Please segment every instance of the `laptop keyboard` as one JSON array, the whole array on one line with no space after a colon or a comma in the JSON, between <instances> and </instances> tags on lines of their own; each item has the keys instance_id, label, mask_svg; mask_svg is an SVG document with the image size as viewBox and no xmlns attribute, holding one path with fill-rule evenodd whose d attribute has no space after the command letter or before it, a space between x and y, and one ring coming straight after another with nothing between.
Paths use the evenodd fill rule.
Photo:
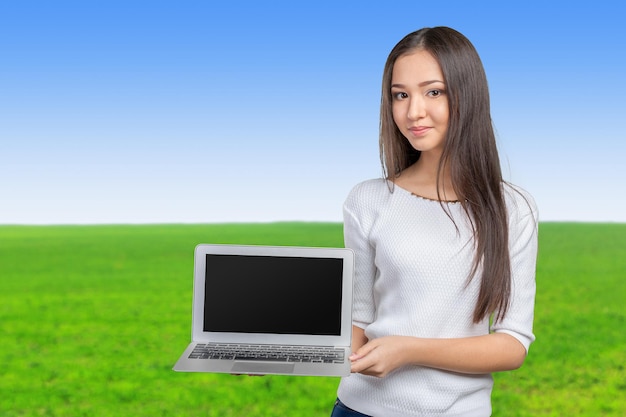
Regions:
<instances>
[{"instance_id":1,"label":"laptop keyboard","mask_svg":"<svg viewBox=\"0 0 626 417\"><path fill-rule=\"evenodd\" d=\"M207 344L197 344L189 356L189 359L213 359L267 361L286 362L332 363L344 363L344 350L332 347L290 346L262 345L238 344L225 344L209 343Z\"/></svg>"}]
</instances>

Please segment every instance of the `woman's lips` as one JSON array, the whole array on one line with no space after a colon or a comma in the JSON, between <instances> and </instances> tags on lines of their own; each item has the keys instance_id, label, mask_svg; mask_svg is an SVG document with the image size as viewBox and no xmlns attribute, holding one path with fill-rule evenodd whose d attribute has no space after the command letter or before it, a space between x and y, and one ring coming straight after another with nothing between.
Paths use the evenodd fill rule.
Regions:
<instances>
[{"instance_id":1,"label":"woman's lips","mask_svg":"<svg viewBox=\"0 0 626 417\"><path fill-rule=\"evenodd\" d=\"M422 136L426 134L431 128L430 127L422 126L416 126L418 127L413 127L409 128L409 131L415 136Z\"/></svg>"}]
</instances>

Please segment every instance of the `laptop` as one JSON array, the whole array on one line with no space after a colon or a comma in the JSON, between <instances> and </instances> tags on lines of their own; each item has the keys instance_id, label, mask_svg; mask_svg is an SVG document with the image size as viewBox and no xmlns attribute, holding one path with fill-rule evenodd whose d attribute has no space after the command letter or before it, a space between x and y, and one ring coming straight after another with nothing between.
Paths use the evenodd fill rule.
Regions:
<instances>
[{"instance_id":1,"label":"laptop","mask_svg":"<svg viewBox=\"0 0 626 417\"><path fill-rule=\"evenodd\" d=\"M172 369L181 372L209 372L256 375L350 376L351 319L354 259L351 249L340 248L201 244L195 247L192 320L192 340Z\"/></svg>"}]
</instances>

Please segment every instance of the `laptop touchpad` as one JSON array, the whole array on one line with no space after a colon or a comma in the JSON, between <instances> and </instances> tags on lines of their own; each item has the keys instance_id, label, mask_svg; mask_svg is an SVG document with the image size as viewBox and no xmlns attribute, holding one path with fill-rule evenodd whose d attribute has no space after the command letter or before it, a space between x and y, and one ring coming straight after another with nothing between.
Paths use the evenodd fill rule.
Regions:
<instances>
[{"instance_id":1,"label":"laptop touchpad","mask_svg":"<svg viewBox=\"0 0 626 417\"><path fill-rule=\"evenodd\" d=\"M251 362L235 362L232 369L231 373L240 373L244 374L249 373L265 374L278 373L292 373L294 368L295 364L291 363L273 363Z\"/></svg>"}]
</instances>

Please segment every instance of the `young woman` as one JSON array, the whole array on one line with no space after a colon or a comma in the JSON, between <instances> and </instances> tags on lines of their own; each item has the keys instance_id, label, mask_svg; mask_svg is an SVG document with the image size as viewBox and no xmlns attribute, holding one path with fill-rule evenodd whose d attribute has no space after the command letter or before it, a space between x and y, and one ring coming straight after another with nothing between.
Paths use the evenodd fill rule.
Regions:
<instances>
[{"instance_id":1,"label":"young woman","mask_svg":"<svg viewBox=\"0 0 626 417\"><path fill-rule=\"evenodd\" d=\"M353 308L352 375L341 380L332 417L351 416L399 417L428 416L491 416L492 373L520 368L534 339L532 330L535 290L535 271L537 251L537 215L532 196L502 180L491 117L487 81L479 56L471 43L461 33L446 27L425 28L405 36L391 51L384 69L381 107L380 148L385 178L366 181L354 187L344 205L344 244L356 253L355 299Z\"/></svg>"}]
</instances>

